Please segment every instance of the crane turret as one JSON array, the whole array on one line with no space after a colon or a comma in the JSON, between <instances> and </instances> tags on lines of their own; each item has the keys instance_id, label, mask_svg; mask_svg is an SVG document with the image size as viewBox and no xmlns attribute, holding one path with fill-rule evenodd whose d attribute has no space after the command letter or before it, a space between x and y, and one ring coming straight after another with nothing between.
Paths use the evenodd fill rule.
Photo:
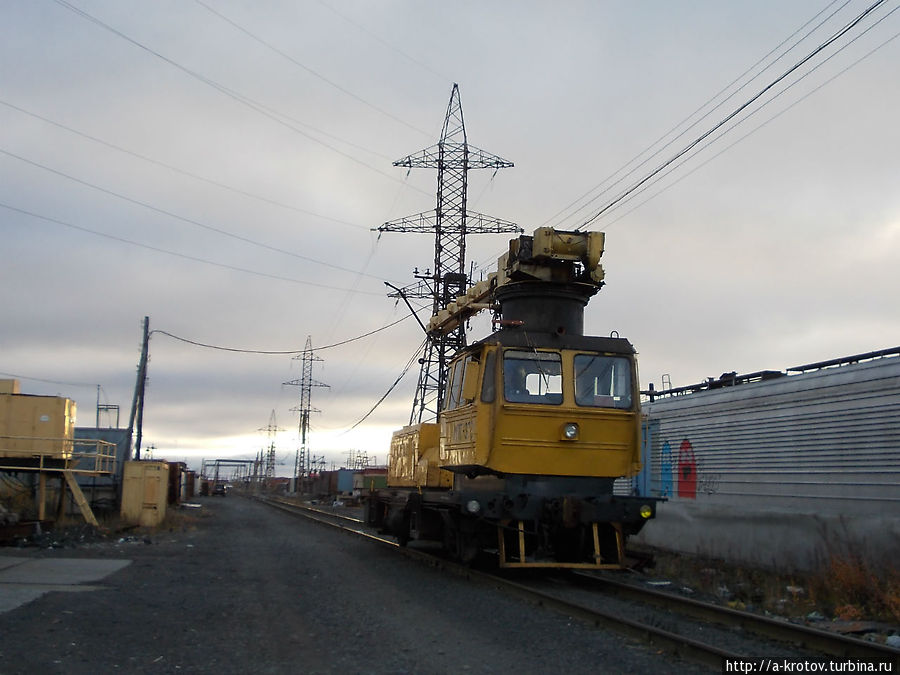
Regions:
<instances>
[{"instance_id":1,"label":"crane turret","mask_svg":"<svg viewBox=\"0 0 900 675\"><path fill-rule=\"evenodd\" d=\"M604 273L600 260L604 251L605 233L562 231L544 227L536 229L533 235L522 235L509 241L509 250L498 259L497 271L473 286L462 296L432 317L427 328L429 335L439 335L454 330L462 323L484 309L493 309L499 316L499 325L504 329L523 327L527 331L575 335L583 335L583 312L588 300L604 285Z\"/></svg>"}]
</instances>

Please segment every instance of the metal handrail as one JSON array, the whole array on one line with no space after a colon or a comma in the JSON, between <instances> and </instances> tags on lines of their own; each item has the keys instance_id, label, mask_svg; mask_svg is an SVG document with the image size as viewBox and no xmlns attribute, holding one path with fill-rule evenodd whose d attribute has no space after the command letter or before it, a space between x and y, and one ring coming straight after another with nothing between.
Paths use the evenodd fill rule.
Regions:
<instances>
[{"instance_id":1,"label":"metal handrail","mask_svg":"<svg viewBox=\"0 0 900 675\"><path fill-rule=\"evenodd\" d=\"M0 468L4 468L27 471L55 471L66 470L82 474L110 474L116 471L116 444L98 439L85 439L57 437L11 436L0 436ZM24 466L6 461L11 459L29 459L36 460L33 466ZM29 447L23 448L24 442L28 442ZM75 451L82 448L88 448L82 451ZM63 461L62 467L57 463Z\"/></svg>"}]
</instances>

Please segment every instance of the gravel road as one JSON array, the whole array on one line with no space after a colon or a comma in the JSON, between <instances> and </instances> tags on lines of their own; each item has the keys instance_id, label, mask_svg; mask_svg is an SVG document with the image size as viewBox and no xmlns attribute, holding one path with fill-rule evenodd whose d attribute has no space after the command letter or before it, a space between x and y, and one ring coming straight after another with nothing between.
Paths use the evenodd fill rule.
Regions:
<instances>
[{"instance_id":1,"label":"gravel road","mask_svg":"<svg viewBox=\"0 0 900 675\"><path fill-rule=\"evenodd\" d=\"M203 498L202 508L185 517L185 526L144 539L118 540L61 549L3 549L4 556L128 559L133 563L94 585L101 589L78 593L54 592L0 615L0 673L449 673L696 673L708 671L596 629L396 555L392 551L284 513L243 497Z\"/></svg>"}]
</instances>

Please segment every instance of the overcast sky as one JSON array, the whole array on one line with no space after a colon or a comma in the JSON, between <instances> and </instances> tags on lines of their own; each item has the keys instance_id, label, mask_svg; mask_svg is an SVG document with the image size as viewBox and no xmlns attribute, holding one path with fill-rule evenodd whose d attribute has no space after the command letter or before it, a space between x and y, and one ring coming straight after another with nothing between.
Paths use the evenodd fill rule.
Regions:
<instances>
[{"instance_id":1,"label":"overcast sky","mask_svg":"<svg viewBox=\"0 0 900 675\"><path fill-rule=\"evenodd\" d=\"M383 222L435 208L436 171L393 168L392 161L437 142L453 83L459 84L469 143L516 163L513 169L469 173L469 208L533 229L546 224L572 230L740 108L858 17L875 1L518 2L139 0L11 0L2 4L0 26L0 374L20 377L24 393L61 394L77 400L79 425L93 426L98 383L102 403L118 404L126 426L139 356L142 318L150 316L150 328L204 343L249 350L302 350L308 335L316 348L372 332L409 314L385 294L384 280L400 286L433 262L432 236L373 232ZM900 345L900 129L900 14L897 0L889 0L792 72L731 120L590 225L607 233L607 285L587 308L586 333L629 337L639 351L642 386L687 385L724 372L781 368ZM152 337L143 444L171 460L253 456L270 441L261 430L276 413L278 474L289 475L297 443L298 388L281 384L300 377L299 362L290 357L204 350L156 332ZM385 460L390 432L408 421L417 373L414 369L362 425L348 431L390 387L423 338L417 323L409 319L367 338L321 351L313 376L330 387L313 389L312 452L340 465L351 448ZM490 272L508 235L469 237L470 260ZM488 332L484 321L473 325L473 340Z\"/></svg>"}]
</instances>

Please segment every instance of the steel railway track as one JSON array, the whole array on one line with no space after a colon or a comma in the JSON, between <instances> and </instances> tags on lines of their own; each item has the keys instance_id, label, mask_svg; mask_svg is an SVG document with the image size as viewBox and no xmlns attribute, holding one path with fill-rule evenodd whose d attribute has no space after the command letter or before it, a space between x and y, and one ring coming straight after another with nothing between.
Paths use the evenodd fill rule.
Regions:
<instances>
[{"instance_id":1,"label":"steel railway track","mask_svg":"<svg viewBox=\"0 0 900 675\"><path fill-rule=\"evenodd\" d=\"M791 644L818 653L840 658L866 659L898 659L899 651L886 646L775 618L700 601L672 593L637 586L631 583L602 576L584 573L575 573L571 576L583 587L600 589L604 592L650 604L704 621L735 628L761 637Z\"/></svg>"},{"instance_id":2,"label":"steel railway track","mask_svg":"<svg viewBox=\"0 0 900 675\"><path fill-rule=\"evenodd\" d=\"M825 657L864 660L878 660L898 664L900 651L882 645L696 600L588 573L571 573L550 592L546 578L524 580L475 570L436 556L434 552L408 547L399 547L395 541L372 533L361 520L277 498L259 498L266 504L396 549L401 554L473 581L514 595L532 604L549 609L590 624L612 630L658 649L663 649L681 658L720 669L726 659L745 659L762 654L793 658L821 659ZM638 602L643 609L633 609Z\"/></svg>"}]
</instances>

